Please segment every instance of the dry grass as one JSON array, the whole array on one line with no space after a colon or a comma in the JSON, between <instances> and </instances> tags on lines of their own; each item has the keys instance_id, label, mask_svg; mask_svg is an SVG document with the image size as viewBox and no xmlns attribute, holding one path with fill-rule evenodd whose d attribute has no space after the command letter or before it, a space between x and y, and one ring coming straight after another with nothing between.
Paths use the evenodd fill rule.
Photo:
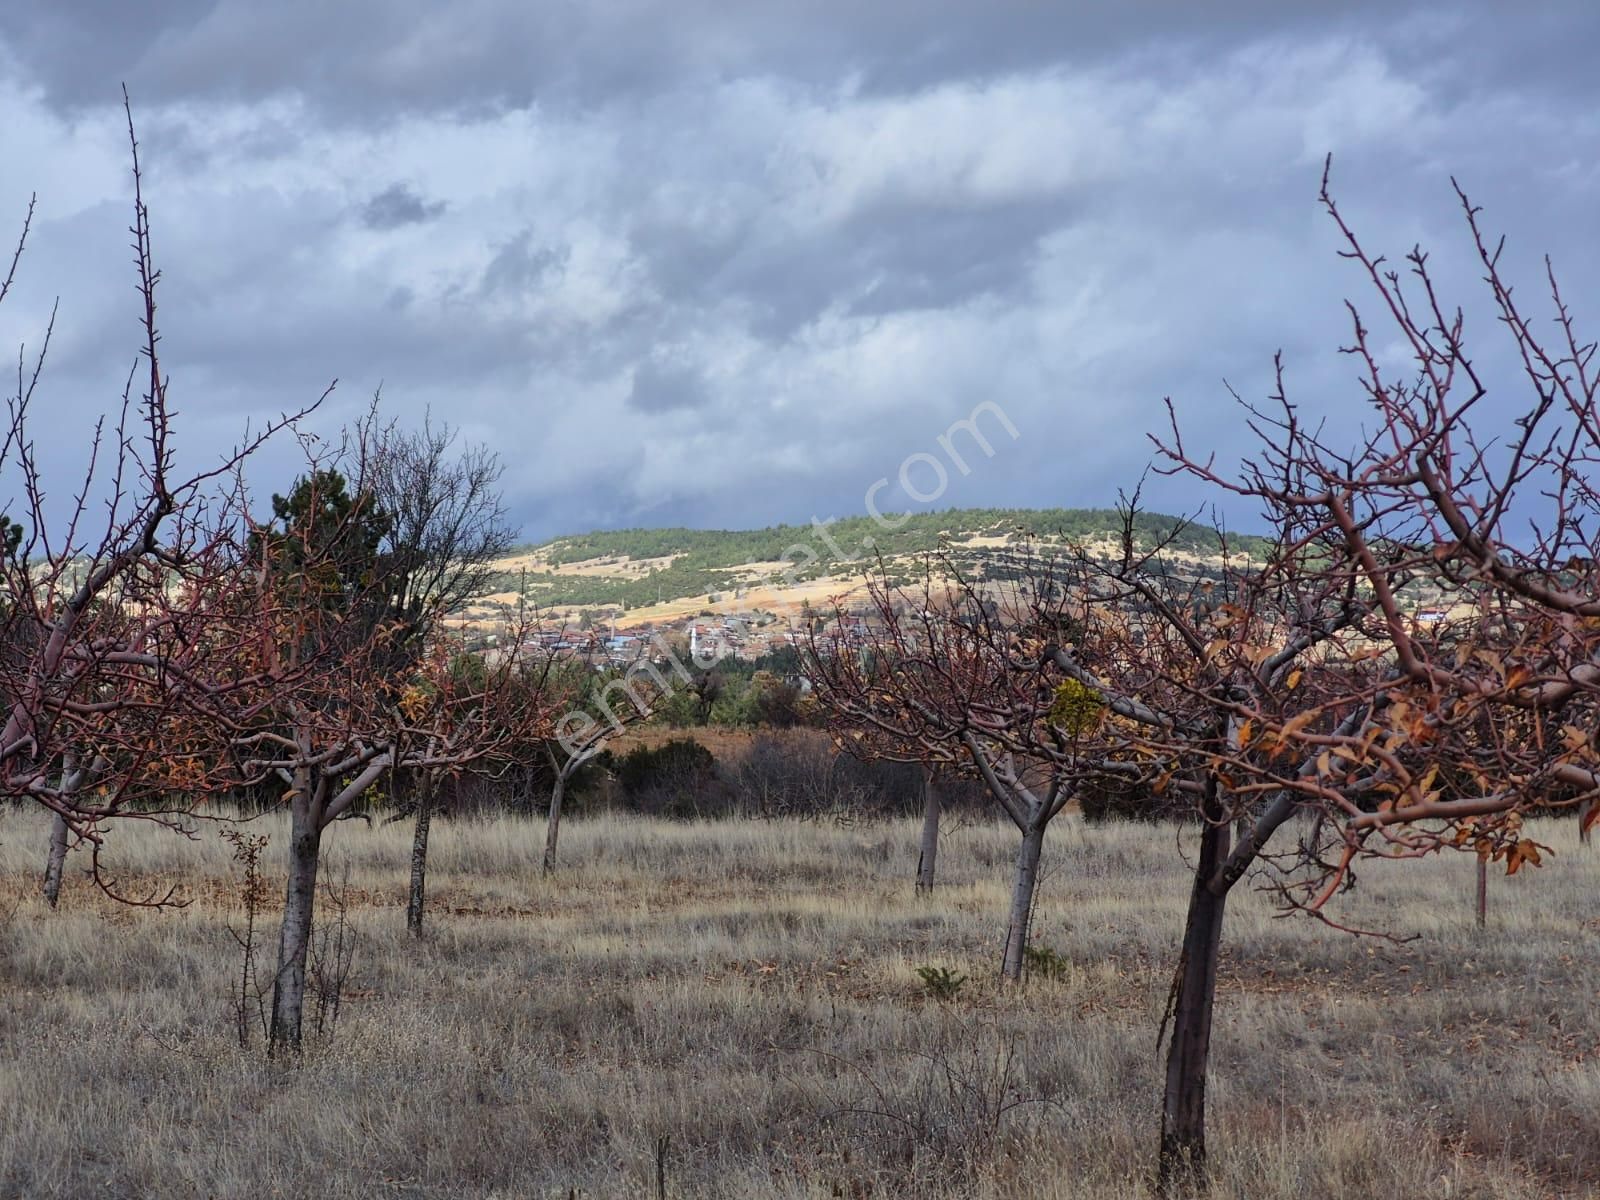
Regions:
<instances>
[{"instance_id":1,"label":"dry grass","mask_svg":"<svg viewBox=\"0 0 1600 1200\"><path fill-rule=\"evenodd\" d=\"M671 1197L1139 1197L1154 1143L1159 1064L1154 1043L1187 889L1174 830L1110 828L1053 833L1036 938L1067 959L1063 977L1005 995L993 984L1012 839L998 827L954 830L941 851L942 886L929 903L911 896L916 833L911 823L846 829L777 823L679 825L618 818L572 821L564 831L565 870L549 881L537 874L539 827L510 821L442 825L435 834L430 936L416 945L403 932L404 829L336 828L330 855L348 868L361 942L338 1040L290 1070L234 1046L226 992L235 961L228 852L208 827L192 842L137 825L116 831L109 853L129 884L189 879L190 906L160 913L113 907L78 877L52 914L34 896L46 828L33 814L9 814L0 830L0 997L0 1193L30 1196L613 1197L650 1195L657 1139L665 1136ZM1472 866L1462 858L1370 872L1344 915L1423 936L1402 946L1355 939L1300 921L1275 921L1261 896L1240 895L1230 913L1212 1090L1213 1150L1220 1198L1600 1195L1599 859L1550 830L1560 854L1532 878L1495 879L1488 935L1471 927ZM914 968L942 964L972 977L949 1005L927 999Z\"/></svg>"}]
</instances>

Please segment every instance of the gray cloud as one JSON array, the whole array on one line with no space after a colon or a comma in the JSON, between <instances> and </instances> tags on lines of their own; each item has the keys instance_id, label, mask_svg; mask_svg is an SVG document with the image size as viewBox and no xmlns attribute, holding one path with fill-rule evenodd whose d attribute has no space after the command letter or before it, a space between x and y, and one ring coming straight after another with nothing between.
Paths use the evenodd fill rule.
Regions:
<instances>
[{"instance_id":1,"label":"gray cloud","mask_svg":"<svg viewBox=\"0 0 1600 1200\"><path fill-rule=\"evenodd\" d=\"M1586 59L1600 12L1576 1L1513 11L1484 1L1446 6L1223 4L1060 5L924 0L819 5L474 0L442 10L421 0L254 6L240 0L72 5L22 0L0 8L0 162L0 232L37 188L41 210L18 290L0 311L0 346L35 340L55 295L63 306L46 386L60 434L40 449L68 478L82 456L72 434L115 397L137 344L125 245L130 203L118 79L133 89L164 285L161 314L186 455L215 453L241 426L342 382L322 426L354 414L379 382L394 416L442 413L507 456L509 500L531 536L606 522L741 524L861 511L863 491L984 400L1000 402L1025 436L952 484L942 503L1105 503L1142 468L1165 394L1176 397L1192 441L1232 455L1244 446L1223 379L1250 397L1266 391L1272 351L1284 348L1297 395L1346 430L1360 422L1341 301L1360 290L1314 200L1325 152L1351 219L1391 256L1426 241L1453 296L1466 299L1483 369L1505 378L1448 186L1455 172L1512 238L1510 259L1531 298L1547 250L1580 298L1600 285L1600 252L1589 235L1600 160L1600 87ZM1155 487L1160 503L1189 508L1202 495L1173 480Z\"/></svg>"},{"instance_id":2,"label":"gray cloud","mask_svg":"<svg viewBox=\"0 0 1600 1200\"><path fill-rule=\"evenodd\" d=\"M1511 13L1488 0L1401 8L1375 0L1325 6L1246 0L1199 6L1180 0L1152 0L1126 5L1043 5L1027 0L974 5L964 0L822 0L804 7L768 2L728 5L719 0L593 5L581 0L551 0L537 5L471 0L442 9L423 0L352 0L336 5L294 0L266 8L243 0L164 0L136 7L105 0L62 6L47 0L13 0L0 15L0 31L55 102L72 106L104 103L104 92L125 79L151 102L182 98L254 99L288 90L312 96L331 112L366 119L407 111L525 105L536 100L586 106L759 71L828 87L848 74L870 92L894 94L944 80L1027 72L1181 41L1209 55L1255 37L1355 32L1375 37L1423 69L1437 63L1439 43L1448 38L1453 58L1470 61L1481 87L1510 78L1544 87L1585 80L1599 14L1581 0L1569 0Z\"/></svg>"},{"instance_id":3,"label":"gray cloud","mask_svg":"<svg viewBox=\"0 0 1600 1200\"><path fill-rule=\"evenodd\" d=\"M361 207L361 220L368 228L380 230L392 229L400 226L427 222L443 213L446 206L441 202L428 202L405 184L397 182L375 195Z\"/></svg>"},{"instance_id":4,"label":"gray cloud","mask_svg":"<svg viewBox=\"0 0 1600 1200\"><path fill-rule=\"evenodd\" d=\"M635 368L627 402L633 408L644 413L661 413L697 408L706 403L705 382L694 369L676 364L644 361Z\"/></svg>"}]
</instances>

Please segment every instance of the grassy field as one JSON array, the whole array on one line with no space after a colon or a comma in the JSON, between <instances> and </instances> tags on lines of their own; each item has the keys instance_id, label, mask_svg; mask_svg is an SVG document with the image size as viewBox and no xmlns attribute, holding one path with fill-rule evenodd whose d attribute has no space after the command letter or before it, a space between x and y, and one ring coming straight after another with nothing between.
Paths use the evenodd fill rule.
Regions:
<instances>
[{"instance_id":1,"label":"grassy field","mask_svg":"<svg viewBox=\"0 0 1600 1200\"><path fill-rule=\"evenodd\" d=\"M228 850L208 826L192 842L138 824L114 831L108 857L127 887L182 880L192 903L166 912L116 907L73 872L57 912L35 898L46 825L35 815L9 812L0 826L0 1189L8 1197L653 1197L659 1152L669 1197L1139 1197L1153 1156L1161 1063L1155 1042L1185 901L1184 837L1171 828L1059 828L1048 845L1035 942L1061 956L1059 975L1004 993L995 982L1012 839L1001 827L967 825L946 834L939 891L927 902L911 895L916 829L909 823L844 828L782 823L673 824L605 817L564 826L564 871L548 880L537 873L542 828L512 821L436 825L429 934L418 943L403 928L408 831L345 824L332 832L329 878L345 890L358 940L335 1037L290 1069L237 1046L228 993L240 959L227 927L241 923ZM1220 1198L1600 1196L1600 852L1579 850L1566 827L1540 832L1559 852L1545 869L1492 880L1489 930L1472 927L1472 864L1461 858L1369 870L1342 916L1421 937L1402 945L1351 937L1302 921L1275 920L1263 896L1241 893L1230 910L1211 1090L1212 1150ZM943 965L970 977L948 1003L929 997L915 969ZM257 822L281 851L283 827Z\"/></svg>"}]
</instances>

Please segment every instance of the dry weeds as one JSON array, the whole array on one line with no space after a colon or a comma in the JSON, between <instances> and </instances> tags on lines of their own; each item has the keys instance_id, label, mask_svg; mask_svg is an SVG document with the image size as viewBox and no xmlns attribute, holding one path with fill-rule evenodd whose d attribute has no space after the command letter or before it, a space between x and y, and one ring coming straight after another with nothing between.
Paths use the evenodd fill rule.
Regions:
<instances>
[{"instance_id":1,"label":"dry weeds","mask_svg":"<svg viewBox=\"0 0 1600 1200\"><path fill-rule=\"evenodd\" d=\"M570 823L561 874L538 872L542 827L510 820L442 825L434 835L429 937L415 945L403 929L407 828L340 827L331 838L334 863L348 865L360 942L336 1042L290 1070L238 1049L227 992L238 952L224 930L235 913L228 848L207 825L190 841L134 824L115 830L108 853L128 887L184 880L191 904L165 913L116 908L73 872L56 913L35 897L47 828L34 814L10 812L0 830L0 1040L0 1192L22 1196L615 1197L653 1195L656 1148L664 1136L670 1197L1135 1197L1153 1152L1160 1065L1154 1045L1187 889L1176 831L1118 827L1053 831L1035 938L1067 960L1062 976L1006 995L994 984L1012 840L1002 828L966 827L947 837L933 899L912 896L917 830L909 823L843 829L794 823L673 824L612 817ZM1301 921L1276 921L1262 896L1241 895L1231 910L1211 1098L1219 1198L1600 1196L1599 856L1553 828L1541 836L1560 850L1546 869L1493 882L1489 931L1472 928L1472 865L1463 858L1370 871L1343 916L1422 936L1403 945L1357 939ZM914 969L932 963L971 976L949 1004L928 998ZM281 872L282 829L258 822L274 835L267 870Z\"/></svg>"}]
</instances>

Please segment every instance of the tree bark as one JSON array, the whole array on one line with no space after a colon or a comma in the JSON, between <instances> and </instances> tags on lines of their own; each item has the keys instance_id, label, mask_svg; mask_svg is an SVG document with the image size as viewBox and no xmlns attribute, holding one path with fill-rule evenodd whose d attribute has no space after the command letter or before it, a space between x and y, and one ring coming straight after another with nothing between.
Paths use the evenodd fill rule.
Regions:
<instances>
[{"instance_id":1,"label":"tree bark","mask_svg":"<svg viewBox=\"0 0 1600 1200\"><path fill-rule=\"evenodd\" d=\"M543 872L549 874L555 866L563 797L566 779L563 773L558 769L553 783L549 807L546 842L543 859Z\"/></svg>"},{"instance_id":2,"label":"tree bark","mask_svg":"<svg viewBox=\"0 0 1600 1200\"><path fill-rule=\"evenodd\" d=\"M407 929L414 934L421 934L423 925L428 846L433 805L433 790L428 781L424 780L419 790L413 840L407 913Z\"/></svg>"},{"instance_id":3,"label":"tree bark","mask_svg":"<svg viewBox=\"0 0 1600 1200\"><path fill-rule=\"evenodd\" d=\"M1158 1166L1158 1185L1163 1196L1180 1196L1205 1191L1207 1184L1205 1124L1205 1094L1219 952L1227 892L1215 893L1207 886L1229 854L1229 831L1213 795L1203 809L1205 819L1180 958L1167 1063Z\"/></svg>"},{"instance_id":4,"label":"tree bark","mask_svg":"<svg viewBox=\"0 0 1600 1200\"><path fill-rule=\"evenodd\" d=\"M935 885L941 811L940 797L931 772L924 767L923 774L924 806L919 858L915 889L918 895L930 895Z\"/></svg>"},{"instance_id":5,"label":"tree bark","mask_svg":"<svg viewBox=\"0 0 1600 1200\"><path fill-rule=\"evenodd\" d=\"M68 826L64 817L57 813L52 820L46 869L42 886L44 896L51 908L56 908L64 871L64 864L68 846Z\"/></svg>"},{"instance_id":6,"label":"tree bark","mask_svg":"<svg viewBox=\"0 0 1600 1200\"><path fill-rule=\"evenodd\" d=\"M69 830L67 822L59 812L53 816L47 859L47 864L42 886L43 895L52 909L56 908L63 877L65 858L68 850ZM62 767L61 782L62 791L69 796L75 793L85 773L78 770L76 754L69 751L64 755Z\"/></svg>"},{"instance_id":7,"label":"tree bark","mask_svg":"<svg viewBox=\"0 0 1600 1200\"><path fill-rule=\"evenodd\" d=\"M281 924L277 974L275 979L269 1053L275 1055L281 1047L297 1054L300 1050L305 994L307 958L314 915L315 889L319 864L321 830L311 816L309 795L297 790L293 806L286 900Z\"/></svg>"},{"instance_id":8,"label":"tree bark","mask_svg":"<svg viewBox=\"0 0 1600 1200\"><path fill-rule=\"evenodd\" d=\"M1488 859L1480 856L1476 863L1475 919L1478 929L1486 928L1488 875Z\"/></svg>"},{"instance_id":9,"label":"tree bark","mask_svg":"<svg viewBox=\"0 0 1600 1200\"><path fill-rule=\"evenodd\" d=\"M1038 871L1045 829L1044 821L1035 820L1025 830L1018 851L1015 880L1002 968L1002 978L1009 983L1021 981Z\"/></svg>"}]
</instances>

